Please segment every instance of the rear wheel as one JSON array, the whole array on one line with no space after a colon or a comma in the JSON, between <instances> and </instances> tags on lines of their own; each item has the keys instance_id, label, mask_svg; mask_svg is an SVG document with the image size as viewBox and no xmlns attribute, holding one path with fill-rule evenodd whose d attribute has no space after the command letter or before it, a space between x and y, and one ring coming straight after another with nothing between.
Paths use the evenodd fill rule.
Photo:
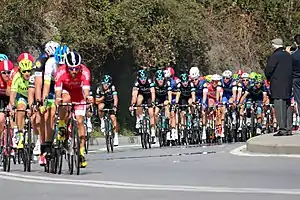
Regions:
<instances>
[{"instance_id":1,"label":"rear wheel","mask_svg":"<svg viewBox=\"0 0 300 200\"><path fill-rule=\"evenodd\" d=\"M73 120L72 121L72 135L73 141L74 159L75 157L74 161L76 169L76 174L79 175L80 173L81 163L80 146L80 142L79 138L77 122Z\"/></svg>"},{"instance_id":2,"label":"rear wheel","mask_svg":"<svg viewBox=\"0 0 300 200\"><path fill-rule=\"evenodd\" d=\"M27 155L27 171L30 172L31 172L31 166L32 152L33 148L32 150L32 140L31 136L32 137L31 129L31 125L30 121L28 125L27 136L27 143L26 147Z\"/></svg>"}]
</instances>

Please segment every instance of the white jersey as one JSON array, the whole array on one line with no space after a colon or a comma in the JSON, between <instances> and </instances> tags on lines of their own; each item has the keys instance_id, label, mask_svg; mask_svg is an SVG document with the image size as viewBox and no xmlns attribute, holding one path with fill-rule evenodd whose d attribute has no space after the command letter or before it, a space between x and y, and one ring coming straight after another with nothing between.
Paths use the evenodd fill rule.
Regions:
<instances>
[{"instance_id":1,"label":"white jersey","mask_svg":"<svg viewBox=\"0 0 300 200\"><path fill-rule=\"evenodd\" d=\"M56 71L58 67L58 63L57 63L55 58L54 57L50 57L47 61L45 65L44 80L45 81L54 81L54 76Z\"/></svg>"}]
</instances>

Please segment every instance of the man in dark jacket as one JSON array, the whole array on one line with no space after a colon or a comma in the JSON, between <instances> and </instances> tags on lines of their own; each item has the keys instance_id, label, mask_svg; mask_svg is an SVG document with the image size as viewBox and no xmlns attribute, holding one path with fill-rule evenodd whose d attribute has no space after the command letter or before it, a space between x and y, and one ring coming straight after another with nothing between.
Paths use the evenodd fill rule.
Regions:
<instances>
[{"instance_id":1,"label":"man in dark jacket","mask_svg":"<svg viewBox=\"0 0 300 200\"><path fill-rule=\"evenodd\" d=\"M298 112L300 112L300 34L299 34L294 37L295 43L297 47L292 53L291 56L292 54L293 72L293 92L296 103L297 101Z\"/></svg>"},{"instance_id":2,"label":"man in dark jacket","mask_svg":"<svg viewBox=\"0 0 300 200\"><path fill-rule=\"evenodd\" d=\"M272 40L272 46L276 49L270 57L265 70L265 74L267 78L270 82L271 98L274 100L275 112L276 117L279 124L279 132L273 136L278 136L291 135L292 125L292 113L290 104L290 100L292 93L293 74L292 63L292 58L290 54L283 49L283 43L282 39L277 38L277 39Z\"/></svg>"}]
</instances>

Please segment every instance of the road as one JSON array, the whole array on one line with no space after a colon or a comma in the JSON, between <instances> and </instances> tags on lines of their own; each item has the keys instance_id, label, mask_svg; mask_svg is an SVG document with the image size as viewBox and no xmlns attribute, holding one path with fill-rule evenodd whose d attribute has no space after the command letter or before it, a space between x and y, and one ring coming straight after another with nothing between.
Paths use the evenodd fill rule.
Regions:
<instances>
[{"instance_id":1,"label":"road","mask_svg":"<svg viewBox=\"0 0 300 200\"><path fill-rule=\"evenodd\" d=\"M212 200L216 199L247 200L260 199L269 200L291 200L300 198L300 175L299 158L275 157L246 157L233 155L229 152L243 144L235 144L207 147L197 147L155 148L148 150L143 150L138 147L125 147L117 149L115 153L109 154L97 150L88 155L89 163L88 168L82 170L82 174L78 176L66 174L66 170L63 175L45 174L39 166L35 165L31 173L22 173L22 166L13 165L11 173L0 172L0 194L2 198L7 198L29 200L41 198L45 200L61 199L68 200L97 199L124 200L141 199L145 200L164 199L180 200L185 199L200 199L206 198Z\"/></svg>"}]
</instances>

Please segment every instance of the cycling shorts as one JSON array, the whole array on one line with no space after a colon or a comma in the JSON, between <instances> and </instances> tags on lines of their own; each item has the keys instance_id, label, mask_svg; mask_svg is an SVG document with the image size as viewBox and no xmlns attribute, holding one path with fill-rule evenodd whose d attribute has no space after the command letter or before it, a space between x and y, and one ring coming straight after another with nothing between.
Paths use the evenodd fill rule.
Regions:
<instances>
[{"instance_id":1,"label":"cycling shorts","mask_svg":"<svg viewBox=\"0 0 300 200\"><path fill-rule=\"evenodd\" d=\"M188 100L191 98L189 97L180 97L179 101L179 105L188 105Z\"/></svg>"},{"instance_id":2,"label":"cycling shorts","mask_svg":"<svg viewBox=\"0 0 300 200\"><path fill-rule=\"evenodd\" d=\"M17 107L19 104L23 104L23 105L27 106L28 102L28 98L18 93L17 94L16 99L16 103Z\"/></svg>"},{"instance_id":3,"label":"cycling shorts","mask_svg":"<svg viewBox=\"0 0 300 200\"><path fill-rule=\"evenodd\" d=\"M144 104L151 105L152 101L151 96L151 94L138 94L141 95L143 98L142 104Z\"/></svg>"},{"instance_id":4,"label":"cycling shorts","mask_svg":"<svg viewBox=\"0 0 300 200\"><path fill-rule=\"evenodd\" d=\"M229 99L233 97L231 96L223 96L222 99L222 103L224 104L229 103Z\"/></svg>"},{"instance_id":5,"label":"cycling shorts","mask_svg":"<svg viewBox=\"0 0 300 200\"><path fill-rule=\"evenodd\" d=\"M63 90L62 93L65 94L69 94L71 99L72 104L73 103L76 103L85 104L86 102L83 95L82 88L70 91ZM86 105L77 105L74 107L75 111L75 115L78 116L85 116L86 114Z\"/></svg>"},{"instance_id":6,"label":"cycling shorts","mask_svg":"<svg viewBox=\"0 0 300 200\"><path fill-rule=\"evenodd\" d=\"M168 101L167 95L163 96L156 96L156 103L159 104L163 104L167 99Z\"/></svg>"},{"instance_id":7,"label":"cycling shorts","mask_svg":"<svg viewBox=\"0 0 300 200\"><path fill-rule=\"evenodd\" d=\"M9 103L9 96L8 96L4 95L6 96L0 96L0 108L1 110L5 108Z\"/></svg>"},{"instance_id":8,"label":"cycling shorts","mask_svg":"<svg viewBox=\"0 0 300 200\"><path fill-rule=\"evenodd\" d=\"M50 92L48 96L48 98L45 106L47 107L54 108L55 106L55 94Z\"/></svg>"},{"instance_id":9,"label":"cycling shorts","mask_svg":"<svg viewBox=\"0 0 300 200\"><path fill-rule=\"evenodd\" d=\"M113 109L114 107L114 103L112 102L104 102L104 109ZM115 115L115 112L113 111L109 111L110 116L111 115Z\"/></svg>"}]
</instances>

